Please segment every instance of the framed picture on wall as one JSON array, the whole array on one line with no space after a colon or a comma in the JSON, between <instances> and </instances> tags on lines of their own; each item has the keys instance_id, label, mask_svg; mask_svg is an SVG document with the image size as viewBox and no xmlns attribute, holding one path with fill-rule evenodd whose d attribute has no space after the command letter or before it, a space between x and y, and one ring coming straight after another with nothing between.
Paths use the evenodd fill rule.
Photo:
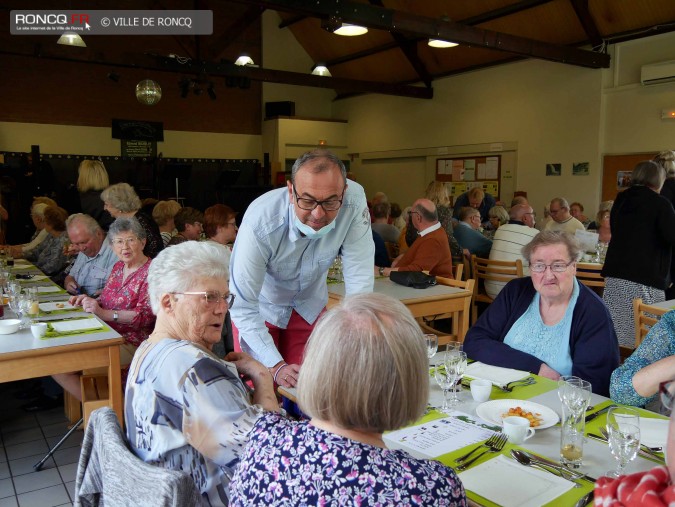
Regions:
<instances>
[{"instance_id":1,"label":"framed picture on wall","mask_svg":"<svg viewBox=\"0 0 675 507\"><path fill-rule=\"evenodd\" d=\"M588 176L589 174L589 162L582 162L578 163L573 163L572 170L572 174L575 176Z\"/></svg>"},{"instance_id":2,"label":"framed picture on wall","mask_svg":"<svg viewBox=\"0 0 675 507\"><path fill-rule=\"evenodd\" d=\"M631 185L632 171L617 171L617 190L623 190L627 188Z\"/></svg>"},{"instance_id":3,"label":"framed picture on wall","mask_svg":"<svg viewBox=\"0 0 675 507\"><path fill-rule=\"evenodd\" d=\"M553 163L549 164L546 164L546 176L561 176L561 164L559 163Z\"/></svg>"}]
</instances>

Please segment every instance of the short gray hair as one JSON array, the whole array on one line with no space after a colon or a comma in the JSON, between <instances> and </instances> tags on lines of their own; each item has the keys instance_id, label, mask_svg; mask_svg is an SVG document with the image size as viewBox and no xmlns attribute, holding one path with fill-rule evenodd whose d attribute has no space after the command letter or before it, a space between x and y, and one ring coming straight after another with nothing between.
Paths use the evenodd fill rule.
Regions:
<instances>
[{"instance_id":1,"label":"short gray hair","mask_svg":"<svg viewBox=\"0 0 675 507\"><path fill-rule=\"evenodd\" d=\"M188 291L194 288L195 281L200 278L222 278L229 282L229 271L230 251L226 247L211 241L198 242L194 241L187 241L162 250L151 263L148 274L148 295L152 310L155 315L159 312L162 294Z\"/></svg>"},{"instance_id":2,"label":"short gray hair","mask_svg":"<svg viewBox=\"0 0 675 507\"><path fill-rule=\"evenodd\" d=\"M422 415L427 403L429 386L428 361L422 331L408 309L398 300L382 294L372 293L350 296L324 314L315 327L309 339L298 381L299 404L302 411L311 417L329 421L342 428L378 432L397 429L415 421Z\"/></svg>"},{"instance_id":3,"label":"short gray hair","mask_svg":"<svg viewBox=\"0 0 675 507\"><path fill-rule=\"evenodd\" d=\"M300 156L295 162L292 167L291 176L291 182L294 183L297 172L307 163L314 160L323 159L324 163L317 164L314 168L314 172L318 173L329 170L334 164L340 169L343 180L346 184L346 169L343 162L331 151L323 149L314 149L316 150L309 151Z\"/></svg>"},{"instance_id":4,"label":"short gray hair","mask_svg":"<svg viewBox=\"0 0 675 507\"><path fill-rule=\"evenodd\" d=\"M551 200L550 204L556 203L561 207L559 208L565 208L569 210L570 206L568 202L565 198L561 197L556 197ZM549 206L549 211L550 209L550 205Z\"/></svg>"},{"instance_id":5,"label":"short gray hair","mask_svg":"<svg viewBox=\"0 0 675 507\"><path fill-rule=\"evenodd\" d=\"M77 213L69 216L66 221L66 228L68 229L74 224L79 223L83 225L89 234L96 235L99 231L103 232L103 231L99 223L92 217L86 214L81 213Z\"/></svg>"},{"instance_id":6,"label":"short gray hair","mask_svg":"<svg viewBox=\"0 0 675 507\"><path fill-rule=\"evenodd\" d=\"M126 213L136 211L140 209L142 205L140 199L132 186L127 183L117 183L103 190L101 194L101 200L108 203L122 212Z\"/></svg>"},{"instance_id":7,"label":"short gray hair","mask_svg":"<svg viewBox=\"0 0 675 507\"><path fill-rule=\"evenodd\" d=\"M489 209L488 215L491 219L493 217L498 219L501 225L506 224L509 220L509 215L505 208L501 205L497 205Z\"/></svg>"},{"instance_id":8,"label":"short gray hair","mask_svg":"<svg viewBox=\"0 0 675 507\"><path fill-rule=\"evenodd\" d=\"M666 177L666 173L664 167L659 163L652 161L642 161L637 164L632 173L631 178L631 186L638 185L643 185L655 189L661 189Z\"/></svg>"},{"instance_id":9,"label":"short gray hair","mask_svg":"<svg viewBox=\"0 0 675 507\"><path fill-rule=\"evenodd\" d=\"M119 217L110 225L108 233L108 240L112 245L112 242L117 235L123 232L132 232L139 240L147 240L147 234L145 230L138 220L134 217L129 218L125 217Z\"/></svg>"},{"instance_id":10,"label":"short gray hair","mask_svg":"<svg viewBox=\"0 0 675 507\"><path fill-rule=\"evenodd\" d=\"M575 236L563 231L542 231L533 238L527 245L522 248L522 253L529 265L531 256L539 247L563 244L567 249L571 261L578 261L582 253L580 244Z\"/></svg>"}]
</instances>

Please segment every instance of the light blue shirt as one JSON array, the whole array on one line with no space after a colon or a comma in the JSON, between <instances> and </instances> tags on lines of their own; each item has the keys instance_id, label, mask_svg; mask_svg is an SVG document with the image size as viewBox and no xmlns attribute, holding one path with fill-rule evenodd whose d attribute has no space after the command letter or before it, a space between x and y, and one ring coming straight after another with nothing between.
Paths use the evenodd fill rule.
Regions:
<instances>
[{"instance_id":1,"label":"light blue shirt","mask_svg":"<svg viewBox=\"0 0 675 507\"><path fill-rule=\"evenodd\" d=\"M539 359L563 376L572 374L572 360L570 350L570 334L573 314L579 293L579 284L574 278L574 286L572 295L563 318L557 323L551 326L544 324L539 310L540 294L537 292L527 310L514 324L504 338L504 343L515 349L525 352Z\"/></svg>"},{"instance_id":2,"label":"light blue shirt","mask_svg":"<svg viewBox=\"0 0 675 507\"><path fill-rule=\"evenodd\" d=\"M100 292L103 288L108 279L114 264L119 260L107 240L104 240L98 253L93 257L89 257L80 251L69 273L81 288L83 293L90 295Z\"/></svg>"},{"instance_id":3,"label":"light blue shirt","mask_svg":"<svg viewBox=\"0 0 675 507\"><path fill-rule=\"evenodd\" d=\"M301 235L294 223L295 212L287 188L273 190L256 199L247 209L238 232L230 262L230 292L236 295L236 301L230 311L232 320L239 332L241 348L269 368L282 360L264 322L286 329L293 309L308 323L314 323L327 303L327 271L337 255L341 254L346 295L373 291L374 278L374 243L372 238L370 217L363 188L357 183L350 180L344 195L343 203L335 220L335 229L319 239L309 239Z\"/></svg>"}]
</instances>

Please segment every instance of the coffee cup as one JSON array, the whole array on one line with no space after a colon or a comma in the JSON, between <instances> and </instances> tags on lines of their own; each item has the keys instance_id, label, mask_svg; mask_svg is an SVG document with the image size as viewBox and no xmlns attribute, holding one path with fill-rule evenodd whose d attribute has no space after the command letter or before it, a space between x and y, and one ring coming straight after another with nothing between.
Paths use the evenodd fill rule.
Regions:
<instances>
[{"instance_id":1,"label":"coffee cup","mask_svg":"<svg viewBox=\"0 0 675 507\"><path fill-rule=\"evenodd\" d=\"M492 388L492 384L490 381L481 379L475 379L470 382L470 386L471 394L473 398L476 402L483 402L488 401L490 397Z\"/></svg>"},{"instance_id":2,"label":"coffee cup","mask_svg":"<svg viewBox=\"0 0 675 507\"><path fill-rule=\"evenodd\" d=\"M517 444L521 444L533 436L536 431L530 427L530 421L525 418L517 416L511 416L503 419L503 432L507 435L509 443Z\"/></svg>"},{"instance_id":3,"label":"coffee cup","mask_svg":"<svg viewBox=\"0 0 675 507\"><path fill-rule=\"evenodd\" d=\"M33 323L35 324L31 324L31 332L36 339L38 339L44 337L47 331L47 323Z\"/></svg>"}]
</instances>

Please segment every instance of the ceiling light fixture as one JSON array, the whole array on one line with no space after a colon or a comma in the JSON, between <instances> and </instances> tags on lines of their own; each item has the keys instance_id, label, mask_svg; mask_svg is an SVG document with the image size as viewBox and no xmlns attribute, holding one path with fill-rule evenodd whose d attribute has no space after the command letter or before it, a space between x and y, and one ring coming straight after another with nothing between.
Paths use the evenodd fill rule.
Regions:
<instances>
[{"instance_id":1,"label":"ceiling light fixture","mask_svg":"<svg viewBox=\"0 0 675 507\"><path fill-rule=\"evenodd\" d=\"M317 63L312 69L311 74L314 75L321 76L332 77L331 73L323 63Z\"/></svg>"},{"instance_id":2,"label":"ceiling light fixture","mask_svg":"<svg viewBox=\"0 0 675 507\"><path fill-rule=\"evenodd\" d=\"M439 48L448 48L457 46L460 44L452 42L438 39L429 39L428 44L430 47Z\"/></svg>"},{"instance_id":3,"label":"ceiling light fixture","mask_svg":"<svg viewBox=\"0 0 675 507\"><path fill-rule=\"evenodd\" d=\"M57 44L72 46L81 47L87 47L80 35L72 32L66 32L61 35L57 42Z\"/></svg>"},{"instance_id":4,"label":"ceiling light fixture","mask_svg":"<svg viewBox=\"0 0 675 507\"><path fill-rule=\"evenodd\" d=\"M248 54L244 53L242 53L237 59L235 62L235 65L243 66L250 65L254 65L254 61L252 59Z\"/></svg>"},{"instance_id":5,"label":"ceiling light fixture","mask_svg":"<svg viewBox=\"0 0 675 507\"><path fill-rule=\"evenodd\" d=\"M136 87L136 94L137 100L141 103L149 106L157 104L160 100L162 96L162 91L160 85L155 81L150 79L146 79L139 82Z\"/></svg>"},{"instance_id":6,"label":"ceiling light fixture","mask_svg":"<svg viewBox=\"0 0 675 507\"><path fill-rule=\"evenodd\" d=\"M366 34L369 30L365 27L353 24L343 23L341 27L337 28L333 33L343 36L357 36Z\"/></svg>"}]
</instances>

